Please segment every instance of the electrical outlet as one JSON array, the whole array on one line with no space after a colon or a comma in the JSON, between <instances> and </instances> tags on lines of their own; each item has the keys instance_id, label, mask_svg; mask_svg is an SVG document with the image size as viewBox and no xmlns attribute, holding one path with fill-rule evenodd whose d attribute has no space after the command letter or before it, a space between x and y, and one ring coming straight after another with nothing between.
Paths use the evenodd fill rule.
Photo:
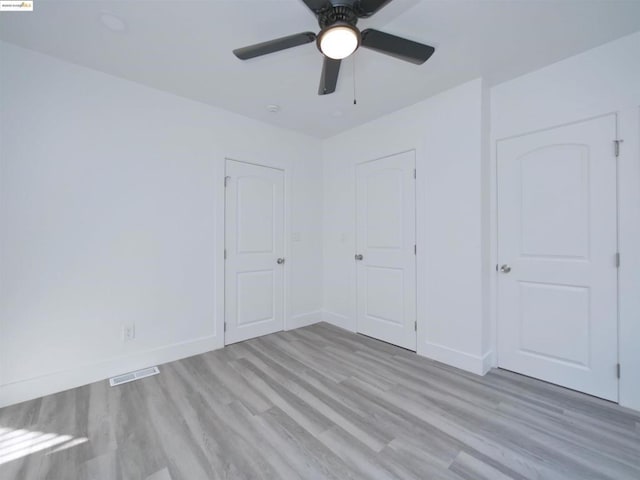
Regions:
<instances>
[{"instance_id":1,"label":"electrical outlet","mask_svg":"<svg viewBox=\"0 0 640 480\"><path fill-rule=\"evenodd\" d=\"M123 339L124 342L128 342L135 339L135 324L131 323L133 324L125 324L122 329L122 333Z\"/></svg>"},{"instance_id":2,"label":"electrical outlet","mask_svg":"<svg viewBox=\"0 0 640 480\"><path fill-rule=\"evenodd\" d=\"M301 233L299 232L293 232L292 235L292 241L295 242L300 242L301 240Z\"/></svg>"}]
</instances>

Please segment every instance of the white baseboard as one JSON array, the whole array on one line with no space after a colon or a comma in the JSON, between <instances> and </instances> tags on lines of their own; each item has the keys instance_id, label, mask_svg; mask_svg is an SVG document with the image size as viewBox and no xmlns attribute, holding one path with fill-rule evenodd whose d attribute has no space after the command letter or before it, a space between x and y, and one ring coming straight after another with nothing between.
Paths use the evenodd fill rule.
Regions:
<instances>
[{"instance_id":1,"label":"white baseboard","mask_svg":"<svg viewBox=\"0 0 640 480\"><path fill-rule=\"evenodd\" d=\"M311 325L323 321L323 314L322 310L318 310L309 312L292 316L287 322L285 330L291 330Z\"/></svg>"},{"instance_id":2,"label":"white baseboard","mask_svg":"<svg viewBox=\"0 0 640 480\"><path fill-rule=\"evenodd\" d=\"M497 356L495 350L491 350L484 355L486 359L485 366L484 364L485 373L492 369L493 368L497 368Z\"/></svg>"},{"instance_id":3,"label":"white baseboard","mask_svg":"<svg viewBox=\"0 0 640 480\"><path fill-rule=\"evenodd\" d=\"M0 407L6 406L103 380L116 375L155 365L159 365L223 347L223 339L216 336L211 336L103 361L52 374L0 386ZM481 356L477 356L429 342L418 346L418 354L467 371L481 375L486 373L493 367L494 357L492 350ZM306 326L323 321L350 331L354 331L353 321L349 317L331 312L319 310L291 317L287 330Z\"/></svg>"},{"instance_id":4,"label":"white baseboard","mask_svg":"<svg viewBox=\"0 0 640 480\"><path fill-rule=\"evenodd\" d=\"M492 368L493 356L493 352L488 352L481 356L471 354L437 344L427 342L418 345L418 354L451 366L479 375L484 375Z\"/></svg>"},{"instance_id":5,"label":"white baseboard","mask_svg":"<svg viewBox=\"0 0 640 480\"><path fill-rule=\"evenodd\" d=\"M352 332L355 332L355 322L350 317L332 312L326 311L322 311L322 315L323 321Z\"/></svg>"},{"instance_id":6,"label":"white baseboard","mask_svg":"<svg viewBox=\"0 0 640 480\"><path fill-rule=\"evenodd\" d=\"M215 335L201 338L111 359L88 365L80 366L76 368L39 377L0 386L0 407L6 406L103 380L116 375L177 360L220 348L223 346L223 339Z\"/></svg>"}]
</instances>

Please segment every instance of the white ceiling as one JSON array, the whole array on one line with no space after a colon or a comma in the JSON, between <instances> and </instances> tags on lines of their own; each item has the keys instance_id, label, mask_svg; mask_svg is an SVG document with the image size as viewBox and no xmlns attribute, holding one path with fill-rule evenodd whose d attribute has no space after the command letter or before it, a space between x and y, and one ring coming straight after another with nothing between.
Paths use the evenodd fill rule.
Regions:
<instances>
[{"instance_id":1,"label":"white ceiling","mask_svg":"<svg viewBox=\"0 0 640 480\"><path fill-rule=\"evenodd\" d=\"M359 21L359 28L371 27L435 46L437 51L425 65L416 66L362 48L343 63L336 94L317 96L322 59L314 43L244 62L233 57L231 49L298 32L319 30L315 18L300 0L204 0L73 1L35 0L34 13L0 13L0 39L82 65L270 123L323 138L416 102L448 88L481 76L492 85L625 35L640 30L640 0L394 0L370 19ZM127 23L127 32L111 32L98 21L101 11L115 14ZM357 105L353 105L353 61L356 73ZM282 106L278 114L265 111L268 103Z\"/></svg>"}]
</instances>

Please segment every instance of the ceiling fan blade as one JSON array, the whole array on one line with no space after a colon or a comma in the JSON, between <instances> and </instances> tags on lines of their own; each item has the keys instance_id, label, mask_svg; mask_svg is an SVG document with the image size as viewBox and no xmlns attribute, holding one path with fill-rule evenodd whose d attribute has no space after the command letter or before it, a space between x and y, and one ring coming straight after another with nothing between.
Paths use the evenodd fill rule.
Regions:
<instances>
[{"instance_id":1,"label":"ceiling fan blade","mask_svg":"<svg viewBox=\"0 0 640 480\"><path fill-rule=\"evenodd\" d=\"M336 88L341 61L342 60L336 60L325 56L321 76L318 93L320 95L326 95L334 92Z\"/></svg>"},{"instance_id":2,"label":"ceiling fan blade","mask_svg":"<svg viewBox=\"0 0 640 480\"><path fill-rule=\"evenodd\" d=\"M392 0L360 0L355 3L354 8L357 13L359 17L369 17L376 13L377 11L381 9Z\"/></svg>"},{"instance_id":3,"label":"ceiling fan blade","mask_svg":"<svg viewBox=\"0 0 640 480\"><path fill-rule=\"evenodd\" d=\"M431 57L435 50L433 47L399 37L373 29L366 29L361 32L362 39L361 46L406 61L416 64L422 64Z\"/></svg>"},{"instance_id":4,"label":"ceiling fan blade","mask_svg":"<svg viewBox=\"0 0 640 480\"><path fill-rule=\"evenodd\" d=\"M316 37L315 33L311 32L305 32L279 38L233 50L234 55L242 60L246 60L252 58L268 54L309 43L315 41Z\"/></svg>"},{"instance_id":5,"label":"ceiling fan blade","mask_svg":"<svg viewBox=\"0 0 640 480\"><path fill-rule=\"evenodd\" d=\"M331 1L327 0L302 0L309 9L315 14L319 13L328 8L332 7Z\"/></svg>"}]
</instances>

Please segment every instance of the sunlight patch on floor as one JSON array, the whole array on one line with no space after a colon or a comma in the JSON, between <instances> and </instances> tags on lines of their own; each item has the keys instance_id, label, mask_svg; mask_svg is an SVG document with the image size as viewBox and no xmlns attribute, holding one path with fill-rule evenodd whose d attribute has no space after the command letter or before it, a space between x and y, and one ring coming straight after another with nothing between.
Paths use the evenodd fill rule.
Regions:
<instances>
[{"instance_id":1,"label":"sunlight patch on floor","mask_svg":"<svg viewBox=\"0 0 640 480\"><path fill-rule=\"evenodd\" d=\"M74 437L70 435L62 435L54 433L48 433L23 429L13 429L0 427L0 465L48 449L55 447L52 451L48 452L47 455L77 446L88 441L87 437Z\"/></svg>"}]
</instances>

